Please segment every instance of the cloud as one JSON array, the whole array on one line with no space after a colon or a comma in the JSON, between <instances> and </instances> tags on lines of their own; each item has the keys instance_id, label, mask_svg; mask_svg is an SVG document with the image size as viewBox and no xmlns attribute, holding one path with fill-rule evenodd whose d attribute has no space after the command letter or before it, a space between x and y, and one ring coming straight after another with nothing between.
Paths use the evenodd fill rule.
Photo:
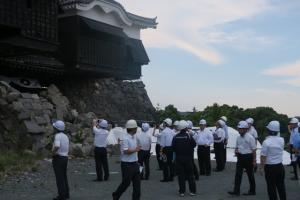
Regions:
<instances>
[{"instance_id":1,"label":"cloud","mask_svg":"<svg viewBox=\"0 0 300 200\"><path fill-rule=\"evenodd\" d=\"M266 75L270 76L279 77L285 78L285 79L281 81L281 82L298 87L300 87L300 60L298 60L292 63L284 64L283 65L272 68L267 69L263 71L263 74Z\"/></svg>"},{"instance_id":2,"label":"cloud","mask_svg":"<svg viewBox=\"0 0 300 200\"><path fill-rule=\"evenodd\" d=\"M144 16L151 17L158 16L159 25L157 30L147 30L143 31L142 38L147 47L164 48L180 48L193 54L200 59L213 64L221 64L224 59L221 53L212 45L217 43L240 47L242 43L245 46L257 46L263 44L265 45L270 43L270 39L265 36L260 36L250 31L240 32L227 32L211 27L223 27L221 25L243 19L248 19L256 15L272 9L268 0L184 0L186 1L178 0L119 0L125 7L129 11Z\"/></svg>"}]
</instances>

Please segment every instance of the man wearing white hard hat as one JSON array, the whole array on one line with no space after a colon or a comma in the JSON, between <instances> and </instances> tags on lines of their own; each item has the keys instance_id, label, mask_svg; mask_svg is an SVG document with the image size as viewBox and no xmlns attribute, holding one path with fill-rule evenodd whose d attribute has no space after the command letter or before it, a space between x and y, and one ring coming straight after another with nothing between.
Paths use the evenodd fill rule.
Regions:
<instances>
[{"instance_id":1,"label":"man wearing white hard hat","mask_svg":"<svg viewBox=\"0 0 300 200\"><path fill-rule=\"evenodd\" d=\"M139 200L141 195L141 186L140 171L140 167L138 163L138 151L139 153L141 147L138 144L138 142L136 136L138 125L137 127L137 122L134 120L128 120L125 126L127 131L126 135L124 137L121 147L121 163L122 181L115 192L113 192L112 197L113 195L113 200L119 200L121 196L126 190L129 186L132 181L133 188L132 199L133 200Z\"/></svg>"},{"instance_id":2,"label":"man wearing white hard hat","mask_svg":"<svg viewBox=\"0 0 300 200\"><path fill-rule=\"evenodd\" d=\"M69 188L67 174L68 157L69 149L69 140L68 136L64 133L65 129L65 125L63 121L58 120L54 123L53 124L54 129L55 137L52 150L53 157L52 162L55 175L58 192L58 196L52 200L65 200L70 198L69 192Z\"/></svg>"},{"instance_id":3,"label":"man wearing white hard hat","mask_svg":"<svg viewBox=\"0 0 300 200\"><path fill-rule=\"evenodd\" d=\"M160 153L161 151L161 134L164 128L164 126L165 125L161 124L158 126L154 127L153 132L153 134L152 135L157 138L156 146L155 147L156 157L158 164L158 169L156 170L163 170L163 164Z\"/></svg>"},{"instance_id":4,"label":"man wearing white hard hat","mask_svg":"<svg viewBox=\"0 0 300 200\"><path fill-rule=\"evenodd\" d=\"M224 160L224 148L225 132L223 128L225 124L225 122L221 120L218 120L216 123L216 129L213 134L214 142L214 148L216 163L216 167L214 170L215 172L219 172L224 170L225 161Z\"/></svg>"},{"instance_id":5,"label":"man wearing white hard hat","mask_svg":"<svg viewBox=\"0 0 300 200\"><path fill-rule=\"evenodd\" d=\"M193 170L195 178L195 180L197 180L198 182L199 178L199 171L196 164L195 165L194 158L194 148L191 152L191 156L193 157ZM187 126L188 132L188 134L192 137L194 138L196 136L196 132L193 129L193 122L189 120L185 121L188 123L188 128Z\"/></svg>"},{"instance_id":6,"label":"man wearing white hard hat","mask_svg":"<svg viewBox=\"0 0 300 200\"><path fill-rule=\"evenodd\" d=\"M271 121L266 127L268 131L269 136L266 138L262 144L261 155L261 169L264 168L267 187L269 199L270 200L278 199L277 194L278 192L280 200L286 200L286 193L284 180L285 178L285 174L284 167L282 163L283 159L284 143L284 139L278 136L280 131L280 123L277 121Z\"/></svg>"},{"instance_id":7,"label":"man wearing white hard hat","mask_svg":"<svg viewBox=\"0 0 300 200\"><path fill-rule=\"evenodd\" d=\"M107 140L109 133L107 129L108 127L108 122L104 119L100 119L102 120L94 120L93 128L94 140L94 155L96 167L96 171L97 177L94 181L107 181L109 177L109 171L107 155L107 148L106 150L107 144ZM103 170L104 172L104 178L103 175Z\"/></svg>"},{"instance_id":8,"label":"man wearing white hard hat","mask_svg":"<svg viewBox=\"0 0 300 200\"><path fill-rule=\"evenodd\" d=\"M225 133L224 143L223 156L224 168L225 168L227 160L227 146L229 137L228 130L227 121L227 117L225 116L223 116L219 119L222 120L224 122L223 127L222 127Z\"/></svg>"},{"instance_id":9,"label":"man wearing white hard hat","mask_svg":"<svg viewBox=\"0 0 300 200\"><path fill-rule=\"evenodd\" d=\"M140 166L143 166L143 170L144 169L141 174L141 179L143 180L147 180L149 179L150 171L149 163L150 161L150 155L152 140L151 136L149 133L150 125L147 123L142 123L142 125L141 129L142 129L141 133L137 136L138 142L138 143L141 147L141 149L138 153L138 158Z\"/></svg>"},{"instance_id":10,"label":"man wearing white hard hat","mask_svg":"<svg viewBox=\"0 0 300 200\"><path fill-rule=\"evenodd\" d=\"M173 125L173 129L175 133L175 134L179 133L178 127L179 123L179 121L177 120L175 121L174 121Z\"/></svg>"},{"instance_id":11,"label":"man wearing white hard hat","mask_svg":"<svg viewBox=\"0 0 300 200\"><path fill-rule=\"evenodd\" d=\"M256 164L256 147L255 140L252 136L247 133L249 127L247 122L245 121L240 121L237 126L240 136L238 136L236 143L236 147L235 151L237 158L236 170L234 187L233 191L228 192L229 194L239 196L240 194L240 187L242 179L242 177L244 169L245 169L247 174L250 186L250 188L248 192L243 194L246 195L256 195L256 188L254 174L254 167Z\"/></svg>"},{"instance_id":12,"label":"man wearing white hard hat","mask_svg":"<svg viewBox=\"0 0 300 200\"><path fill-rule=\"evenodd\" d=\"M297 164L294 151L294 141L297 136L298 135L299 135L298 129L298 125L299 121L297 118L292 118L289 123L289 127L288 128L290 132L290 137L289 142L290 148L291 160L291 164L293 168L294 175L295 176L290 179L294 180L298 180Z\"/></svg>"},{"instance_id":13,"label":"man wearing white hard hat","mask_svg":"<svg viewBox=\"0 0 300 200\"><path fill-rule=\"evenodd\" d=\"M258 134L254 126L253 127L254 121L254 119L253 118L249 118L247 119L246 120L247 124L248 122L249 128L248 133L254 137L256 142L257 145L258 135Z\"/></svg>"},{"instance_id":14,"label":"man wearing white hard hat","mask_svg":"<svg viewBox=\"0 0 300 200\"><path fill-rule=\"evenodd\" d=\"M199 121L200 129L194 137L196 142L198 146L197 151L199 168L200 172L200 175L204 175L209 176L211 175L211 169L210 150L210 145L214 143L213 137L211 132L207 127L206 129L207 123L206 125L206 120L202 119Z\"/></svg>"},{"instance_id":15,"label":"man wearing white hard hat","mask_svg":"<svg viewBox=\"0 0 300 200\"><path fill-rule=\"evenodd\" d=\"M175 136L174 137L172 143L172 147L175 154L176 165L176 169L178 176L179 190L179 194L182 198L185 194L186 190L185 181L187 180L189 184L190 196L195 196L196 194L196 187L195 180L193 174L193 164L194 162L193 157L190 152L194 150L196 144L194 140L189 134L187 129L188 125L187 121L182 120L179 122L178 129L181 131Z\"/></svg>"},{"instance_id":16,"label":"man wearing white hard hat","mask_svg":"<svg viewBox=\"0 0 300 200\"><path fill-rule=\"evenodd\" d=\"M163 166L163 179L160 181L163 182L173 181L174 173L173 156L172 145L172 141L175 134L175 132L171 129L172 125L172 120L168 118L163 121L165 127L161 135L161 153L162 157L166 157L166 159L164 159Z\"/></svg>"},{"instance_id":17,"label":"man wearing white hard hat","mask_svg":"<svg viewBox=\"0 0 300 200\"><path fill-rule=\"evenodd\" d=\"M295 171L297 172L297 164L300 170L300 121L298 124L298 134L295 135L293 139L293 147L294 157L294 161L293 166ZM297 175L298 177L298 172Z\"/></svg>"}]
</instances>

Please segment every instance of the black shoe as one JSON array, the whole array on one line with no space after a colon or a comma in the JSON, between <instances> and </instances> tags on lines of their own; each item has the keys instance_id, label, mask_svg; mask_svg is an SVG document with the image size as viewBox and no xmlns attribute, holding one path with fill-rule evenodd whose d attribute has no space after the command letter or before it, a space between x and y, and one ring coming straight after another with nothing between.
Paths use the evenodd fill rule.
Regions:
<instances>
[{"instance_id":1,"label":"black shoe","mask_svg":"<svg viewBox=\"0 0 300 200\"><path fill-rule=\"evenodd\" d=\"M198 181L199 181L199 177L195 177L195 180Z\"/></svg>"},{"instance_id":2,"label":"black shoe","mask_svg":"<svg viewBox=\"0 0 300 200\"><path fill-rule=\"evenodd\" d=\"M244 196L253 196L257 194L254 192L249 192L247 193L243 193Z\"/></svg>"},{"instance_id":3,"label":"black shoe","mask_svg":"<svg viewBox=\"0 0 300 200\"><path fill-rule=\"evenodd\" d=\"M119 200L119 196L118 198L117 195L116 196L113 192L112 195L113 200Z\"/></svg>"},{"instance_id":4,"label":"black shoe","mask_svg":"<svg viewBox=\"0 0 300 200\"><path fill-rule=\"evenodd\" d=\"M209 174L204 175L206 176L211 176L210 172Z\"/></svg>"},{"instance_id":5,"label":"black shoe","mask_svg":"<svg viewBox=\"0 0 300 200\"><path fill-rule=\"evenodd\" d=\"M228 194L236 196L240 196L240 193L239 192L229 191Z\"/></svg>"},{"instance_id":6,"label":"black shoe","mask_svg":"<svg viewBox=\"0 0 300 200\"><path fill-rule=\"evenodd\" d=\"M291 177L293 178L290 178L290 180L297 180L299 179L295 177Z\"/></svg>"}]
</instances>

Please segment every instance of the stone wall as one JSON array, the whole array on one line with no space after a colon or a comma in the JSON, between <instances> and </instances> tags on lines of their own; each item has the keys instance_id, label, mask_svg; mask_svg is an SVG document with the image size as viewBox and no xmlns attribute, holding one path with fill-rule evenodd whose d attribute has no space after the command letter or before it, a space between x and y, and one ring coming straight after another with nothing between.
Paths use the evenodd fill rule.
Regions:
<instances>
[{"instance_id":1,"label":"stone wall","mask_svg":"<svg viewBox=\"0 0 300 200\"><path fill-rule=\"evenodd\" d=\"M93 137L91 126L93 119L98 118L105 118L110 121L119 122L124 122L130 118L138 119L144 121L150 121L154 120L154 109L147 95L143 82L127 82L117 81L110 79L101 79L99 80L75 81L68 81L57 83L58 87L52 83L46 90L38 94L22 93L12 87L4 82L0 82L0 150L15 149L29 149L37 152L48 153L52 146L53 136L52 122L57 119L65 120L66 126L66 132L69 136L71 141L71 154L78 156L90 155L92 153Z\"/></svg>"}]
</instances>

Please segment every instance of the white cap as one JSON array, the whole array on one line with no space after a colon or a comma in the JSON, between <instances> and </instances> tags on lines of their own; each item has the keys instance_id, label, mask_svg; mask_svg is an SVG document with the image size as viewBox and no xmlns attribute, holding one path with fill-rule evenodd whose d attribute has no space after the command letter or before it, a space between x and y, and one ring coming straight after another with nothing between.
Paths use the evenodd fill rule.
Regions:
<instances>
[{"instance_id":1,"label":"white cap","mask_svg":"<svg viewBox=\"0 0 300 200\"><path fill-rule=\"evenodd\" d=\"M172 124L172 120L169 118L168 118L163 121L169 126L173 125Z\"/></svg>"},{"instance_id":2,"label":"white cap","mask_svg":"<svg viewBox=\"0 0 300 200\"><path fill-rule=\"evenodd\" d=\"M175 122L174 120L173 126L178 126L179 125L179 121L177 119Z\"/></svg>"},{"instance_id":3,"label":"white cap","mask_svg":"<svg viewBox=\"0 0 300 200\"><path fill-rule=\"evenodd\" d=\"M245 121L240 121L237 126L237 128L244 129L248 129L249 127L248 123Z\"/></svg>"},{"instance_id":4,"label":"white cap","mask_svg":"<svg viewBox=\"0 0 300 200\"><path fill-rule=\"evenodd\" d=\"M269 124L265 127L269 130L275 132L280 132L280 123L277 121L273 121L269 122Z\"/></svg>"},{"instance_id":5,"label":"white cap","mask_svg":"<svg viewBox=\"0 0 300 200\"><path fill-rule=\"evenodd\" d=\"M206 121L207 120L201 119L199 123L201 125L206 125L207 124Z\"/></svg>"},{"instance_id":6,"label":"white cap","mask_svg":"<svg viewBox=\"0 0 300 200\"><path fill-rule=\"evenodd\" d=\"M300 121L296 118L292 118L289 123L292 124L298 124L299 122Z\"/></svg>"},{"instance_id":7,"label":"white cap","mask_svg":"<svg viewBox=\"0 0 300 200\"><path fill-rule=\"evenodd\" d=\"M59 120L53 123L53 127L60 131L64 131L65 129L65 123L63 121Z\"/></svg>"},{"instance_id":8,"label":"white cap","mask_svg":"<svg viewBox=\"0 0 300 200\"><path fill-rule=\"evenodd\" d=\"M253 124L254 123L254 119L253 118L250 118L246 119L246 122L249 124Z\"/></svg>"},{"instance_id":9,"label":"white cap","mask_svg":"<svg viewBox=\"0 0 300 200\"><path fill-rule=\"evenodd\" d=\"M225 126L225 122L222 120L218 120L217 123L222 127L224 127Z\"/></svg>"},{"instance_id":10,"label":"white cap","mask_svg":"<svg viewBox=\"0 0 300 200\"><path fill-rule=\"evenodd\" d=\"M188 127L188 123L184 120L182 120L179 122L178 129L181 130L186 129Z\"/></svg>"},{"instance_id":11,"label":"white cap","mask_svg":"<svg viewBox=\"0 0 300 200\"><path fill-rule=\"evenodd\" d=\"M227 117L226 116L223 116L219 118L225 122L227 122Z\"/></svg>"},{"instance_id":12,"label":"white cap","mask_svg":"<svg viewBox=\"0 0 300 200\"><path fill-rule=\"evenodd\" d=\"M188 127L186 128L192 129L193 127L193 122L189 120L185 122L189 123L188 124Z\"/></svg>"},{"instance_id":13,"label":"white cap","mask_svg":"<svg viewBox=\"0 0 300 200\"><path fill-rule=\"evenodd\" d=\"M126 124L126 129L132 129L137 128L137 122L135 120L131 119L132 120L128 120Z\"/></svg>"},{"instance_id":14,"label":"white cap","mask_svg":"<svg viewBox=\"0 0 300 200\"><path fill-rule=\"evenodd\" d=\"M102 128L107 128L108 126L108 122L107 121L103 119L103 121L102 119L99 123L99 126Z\"/></svg>"},{"instance_id":15,"label":"white cap","mask_svg":"<svg viewBox=\"0 0 300 200\"><path fill-rule=\"evenodd\" d=\"M149 130L150 126L148 123L142 123L142 130L145 132Z\"/></svg>"}]
</instances>

